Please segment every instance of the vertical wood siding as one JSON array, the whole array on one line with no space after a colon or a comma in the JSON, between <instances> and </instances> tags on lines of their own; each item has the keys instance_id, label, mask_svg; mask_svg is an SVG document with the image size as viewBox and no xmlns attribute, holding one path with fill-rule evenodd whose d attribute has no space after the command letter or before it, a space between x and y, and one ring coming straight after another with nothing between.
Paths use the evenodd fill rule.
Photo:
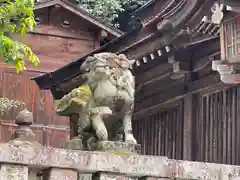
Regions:
<instances>
[{"instance_id":1,"label":"vertical wood siding","mask_svg":"<svg viewBox=\"0 0 240 180\"><path fill-rule=\"evenodd\" d=\"M200 161L229 164L240 164L240 153L238 150L240 147L240 85L237 86L216 91L206 94L202 93L194 95L196 98L196 104L197 110L193 112L192 127L191 131L192 141L190 147L184 147L187 148L192 148L192 159L189 160ZM133 128L134 134L137 140L142 146L142 154L153 155L167 156L170 158L179 159L183 159L183 152L185 151L183 146L184 138L183 134L184 116L184 109L183 102L177 106L154 114L154 115L138 120L133 121Z\"/></svg>"},{"instance_id":2,"label":"vertical wood siding","mask_svg":"<svg viewBox=\"0 0 240 180\"><path fill-rule=\"evenodd\" d=\"M193 147L196 154L195 160L229 164L240 164L240 152L237 151L240 147L240 86L227 89L214 93L201 96L199 103L201 108L196 126L200 128L196 128L196 141L198 142L196 147Z\"/></svg>"},{"instance_id":3,"label":"vertical wood siding","mask_svg":"<svg viewBox=\"0 0 240 180\"><path fill-rule=\"evenodd\" d=\"M35 82L31 81L29 75L23 74L17 74L5 68L0 68L0 79L1 77L0 86L0 97L7 97L8 99L21 101L25 103L24 107L13 109L2 117L0 119L0 141L5 142L10 140L14 131L16 127L14 121L16 117L21 109L26 108L33 113L34 119L34 123L32 128L34 132L37 136L37 140L42 144L46 146L59 147L69 138L69 130L68 126L69 122L68 118L64 117L57 116L54 108L54 104L52 96L50 91L40 91Z\"/></svg>"},{"instance_id":4,"label":"vertical wood siding","mask_svg":"<svg viewBox=\"0 0 240 180\"><path fill-rule=\"evenodd\" d=\"M178 159L182 159L183 155L183 105L181 102L179 105L165 111L159 112L153 115L146 119L137 120L133 121L133 127L134 135L139 143L141 144L143 154L151 155L166 156L170 158Z\"/></svg>"}]
</instances>

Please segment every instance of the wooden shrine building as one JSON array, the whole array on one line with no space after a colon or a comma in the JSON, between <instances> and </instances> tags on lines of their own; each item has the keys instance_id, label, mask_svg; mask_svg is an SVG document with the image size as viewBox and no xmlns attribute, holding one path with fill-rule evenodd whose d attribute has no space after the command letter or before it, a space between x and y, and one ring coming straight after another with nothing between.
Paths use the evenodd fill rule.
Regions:
<instances>
[{"instance_id":1,"label":"wooden shrine building","mask_svg":"<svg viewBox=\"0 0 240 180\"><path fill-rule=\"evenodd\" d=\"M53 100L51 93L48 90L40 91L36 84L30 80L30 77L39 75L53 71L71 62L75 59L100 47L101 42L105 41L109 41L122 35L122 32L115 28L109 26L91 16L83 10L66 0L40 0L35 5L35 17L37 24L36 28L24 38L24 43L28 44L40 59L40 63L37 68L33 68L30 63L27 66L27 70L19 74L15 73L15 69L11 66L6 65L1 60L0 69L0 77L1 81L0 96L5 97L11 100L18 100L25 103L25 107L30 111L34 112L34 122L33 129L38 137L38 141L45 145L50 145L55 147L59 147L61 142L65 141L68 137L68 122L67 118L57 116L55 112ZM9 141L15 126L13 122L20 110L13 110L0 119L0 141Z\"/></svg>"},{"instance_id":2,"label":"wooden shrine building","mask_svg":"<svg viewBox=\"0 0 240 180\"><path fill-rule=\"evenodd\" d=\"M236 84L239 80L238 67L240 48L239 42L240 34L240 14L239 10L240 4L239 0L168 0L164 1L152 0L134 14L139 17L142 25L92 52L88 55L100 52L106 52L123 53L136 60L132 70L136 78L136 105L133 123L134 134L141 145L144 154L168 156L170 158L197 161L204 161L231 164L240 164L240 152L236 149L240 149L240 86ZM60 98L69 91L68 86L76 87L79 73L79 67L87 56L85 56L53 72L34 78L40 89L50 89L55 98Z\"/></svg>"}]
</instances>

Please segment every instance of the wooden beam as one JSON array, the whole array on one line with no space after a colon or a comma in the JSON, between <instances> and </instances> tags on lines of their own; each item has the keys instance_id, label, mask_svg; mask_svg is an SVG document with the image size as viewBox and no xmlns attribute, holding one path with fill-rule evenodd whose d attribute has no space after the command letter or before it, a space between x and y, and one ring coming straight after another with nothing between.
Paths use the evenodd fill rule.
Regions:
<instances>
[{"instance_id":1,"label":"wooden beam","mask_svg":"<svg viewBox=\"0 0 240 180\"><path fill-rule=\"evenodd\" d=\"M170 71L168 70L171 69L171 65L167 64L169 63L164 63L164 64L153 67L150 71L142 71L141 74L138 70L135 75L136 79L136 83L139 84L147 83L148 81L152 81L154 79L159 77L157 76L162 76L160 75L165 74ZM160 59L156 59L157 62ZM140 73L137 73L138 72Z\"/></svg>"},{"instance_id":2,"label":"wooden beam","mask_svg":"<svg viewBox=\"0 0 240 180\"><path fill-rule=\"evenodd\" d=\"M55 26L39 24L34 30L29 33L34 34L43 35L47 36L51 36L69 38L75 39L84 40L94 41L95 37L94 33L87 32L75 29L71 29L71 30L64 28L57 27Z\"/></svg>"},{"instance_id":3,"label":"wooden beam","mask_svg":"<svg viewBox=\"0 0 240 180\"><path fill-rule=\"evenodd\" d=\"M235 12L236 13L240 13L240 7L236 6L237 7L229 6L227 4L226 9L226 11Z\"/></svg>"},{"instance_id":4,"label":"wooden beam","mask_svg":"<svg viewBox=\"0 0 240 180\"><path fill-rule=\"evenodd\" d=\"M100 41L103 40L108 37L108 32L102 29L101 31L100 29L99 35L99 39Z\"/></svg>"},{"instance_id":5,"label":"wooden beam","mask_svg":"<svg viewBox=\"0 0 240 180\"><path fill-rule=\"evenodd\" d=\"M183 102L184 100L184 121L183 138L183 160L192 160L192 133L193 127L192 129L194 117L195 113L194 112L196 108L195 105L194 99L192 94L190 94L185 96Z\"/></svg>"},{"instance_id":6,"label":"wooden beam","mask_svg":"<svg viewBox=\"0 0 240 180\"><path fill-rule=\"evenodd\" d=\"M153 75L155 77L156 77L156 74L153 74L152 69L154 69L154 68L159 66L158 70L159 69L160 69L164 71L167 71L163 69L168 69L168 65L164 65L167 64L167 59L165 58L160 58L158 59L152 60L147 63L145 63L142 61L136 60L141 64L138 67L134 68L134 75L139 77L137 81L139 82L143 82L145 81L139 79L144 79L151 80L151 78L146 78L148 77L140 78L144 76L143 74L148 74L147 76L149 77ZM162 73L161 71L157 73ZM154 73L156 72L157 74L156 70ZM152 75L150 75L151 73ZM160 67L161 66L163 67Z\"/></svg>"},{"instance_id":7,"label":"wooden beam","mask_svg":"<svg viewBox=\"0 0 240 180\"><path fill-rule=\"evenodd\" d=\"M214 53L209 56L202 58L197 61L194 61L193 64L193 69L191 69L195 72L199 71L204 68L208 65L212 63L212 61L216 59L220 59L220 51L219 51L215 53Z\"/></svg>"},{"instance_id":8,"label":"wooden beam","mask_svg":"<svg viewBox=\"0 0 240 180\"><path fill-rule=\"evenodd\" d=\"M136 103L141 102L142 102L153 96L160 94L165 93L168 88L168 91L172 92L172 88L178 87L179 85L183 84L184 80L185 79L178 80L180 79L176 79L176 80L171 78L170 73L167 73L166 76L160 76L156 79L154 79L154 82L149 82L148 80L148 84L140 84L143 86L137 91L136 92L136 97L139 97L136 99Z\"/></svg>"},{"instance_id":9,"label":"wooden beam","mask_svg":"<svg viewBox=\"0 0 240 180\"><path fill-rule=\"evenodd\" d=\"M155 93L151 96L140 97L142 98L140 99L142 100L138 101L138 96L140 96L140 94L136 96L136 107L135 109L137 112L147 108L148 110L148 107L154 107L154 106L174 98L180 96L184 95L185 93L185 84L181 84L179 85L162 88L157 92L153 92Z\"/></svg>"},{"instance_id":10,"label":"wooden beam","mask_svg":"<svg viewBox=\"0 0 240 180\"><path fill-rule=\"evenodd\" d=\"M165 87L164 91L162 90L158 92L156 92L156 95L148 96L150 97L145 97L143 100L136 103L136 107L134 117L136 119L144 117L154 113L158 111L159 109L164 108L164 104L175 101L175 100L180 99L189 94L197 93L203 91L205 91L210 88L219 84L223 84L220 80L218 73L212 73L212 74L199 80L194 81L189 83L183 83L179 85L169 87ZM136 99L138 98L137 96Z\"/></svg>"},{"instance_id":11,"label":"wooden beam","mask_svg":"<svg viewBox=\"0 0 240 180\"><path fill-rule=\"evenodd\" d=\"M176 95L171 95L173 96L168 98L170 99L164 99L158 101L160 102L156 105L150 105L150 106L146 108L147 107L140 109L142 110L135 109L135 112L133 116L133 119L136 120L142 119L143 117L147 117L153 114L162 110L163 110L167 109L174 101L174 103L179 100L184 96L181 95L185 93L181 92ZM177 93L176 91L175 93Z\"/></svg>"},{"instance_id":12,"label":"wooden beam","mask_svg":"<svg viewBox=\"0 0 240 180\"><path fill-rule=\"evenodd\" d=\"M152 95L152 94L156 94L156 91L160 91L165 88L166 83L168 87L181 83L183 79L184 80L186 75L189 74L190 70L190 61L188 56L184 55L180 57L183 57L182 61L176 61L175 57L171 56L168 60L168 64L159 65L156 67L150 70L146 71L144 71L144 73L140 75L140 77L136 76L136 81L139 88L137 94L141 94L141 90L139 89L143 89L144 93L144 95L142 94L141 98L146 98Z\"/></svg>"},{"instance_id":13,"label":"wooden beam","mask_svg":"<svg viewBox=\"0 0 240 180\"><path fill-rule=\"evenodd\" d=\"M221 58L222 60L226 59L226 54L225 50L226 48L225 44L224 31L224 26L225 25L221 24L220 33L220 48Z\"/></svg>"}]
</instances>

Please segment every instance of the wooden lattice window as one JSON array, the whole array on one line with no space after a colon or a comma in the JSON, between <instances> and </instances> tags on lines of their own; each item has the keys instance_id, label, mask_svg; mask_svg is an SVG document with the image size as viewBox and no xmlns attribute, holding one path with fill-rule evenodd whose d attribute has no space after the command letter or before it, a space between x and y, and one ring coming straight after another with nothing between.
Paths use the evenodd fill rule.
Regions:
<instances>
[{"instance_id":1,"label":"wooden lattice window","mask_svg":"<svg viewBox=\"0 0 240 180\"><path fill-rule=\"evenodd\" d=\"M223 26L224 30L224 37L225 55L226 59L231 61L236 61L240 56L240 16L236 16L236 17L230 19L224 22Z\"/></svg>"}]
</instances>

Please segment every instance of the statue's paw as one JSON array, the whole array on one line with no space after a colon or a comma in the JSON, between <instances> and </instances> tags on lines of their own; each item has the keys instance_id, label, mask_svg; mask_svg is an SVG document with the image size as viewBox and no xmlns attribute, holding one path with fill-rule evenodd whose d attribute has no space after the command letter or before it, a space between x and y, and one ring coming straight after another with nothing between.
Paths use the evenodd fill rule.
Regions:
<instances>
[{"instance_id":1,"label":"statue's paw","mask_svg":"<svg viewBox=\"0 0 240 180\"><path fill-rule=\"evenodd\" d=\"M97 141L98 140L94 137L90 137L87 141L87 148L88 150L92 150L96 149Z\"/></svg>"},{"instance_id":2,"label":"statue's paw","mask_svg":"<svg viewBox=\"0 0 240 180\"><path fill-rule=\"evenodd\" d=\"M97 137L102 141L107 141L108 139L108 135L105 129L100 129L96 131Z\"/></svg>"},{"instance_id":3,"label":"statue's paw","mask_svg":"<svg viewBox=\"0 0 240 180\"><path fill-rule=\"evenodd\" d=\"M100 107L100 114L105 115L111 115L112 114L112 110L108 107Z\"/></svg>"},{"instance_id":4,"label":"statue's paw","mask_svg":"<svg viewBox=\"0 0 240 180\"><path fill-rule=\"evenodd\" d=\"M108 107L106 106L102 106L104 107L99 107L93 108L91 109L91 113L95 114L96 115L104 116L108 116L112 114L112 110Z\"/></svg>"},{"instance_id":5,"label":"statue's paw","mask_svg":"<svg viewBox=\"0 0 240 180\"><path fill-rule=\"evenodd\" d=\"M129 143L137 144L137 142L135 138L134 139L133 134L127 134L126 138L126 142Z\"/></svg>"}]
</instances>

